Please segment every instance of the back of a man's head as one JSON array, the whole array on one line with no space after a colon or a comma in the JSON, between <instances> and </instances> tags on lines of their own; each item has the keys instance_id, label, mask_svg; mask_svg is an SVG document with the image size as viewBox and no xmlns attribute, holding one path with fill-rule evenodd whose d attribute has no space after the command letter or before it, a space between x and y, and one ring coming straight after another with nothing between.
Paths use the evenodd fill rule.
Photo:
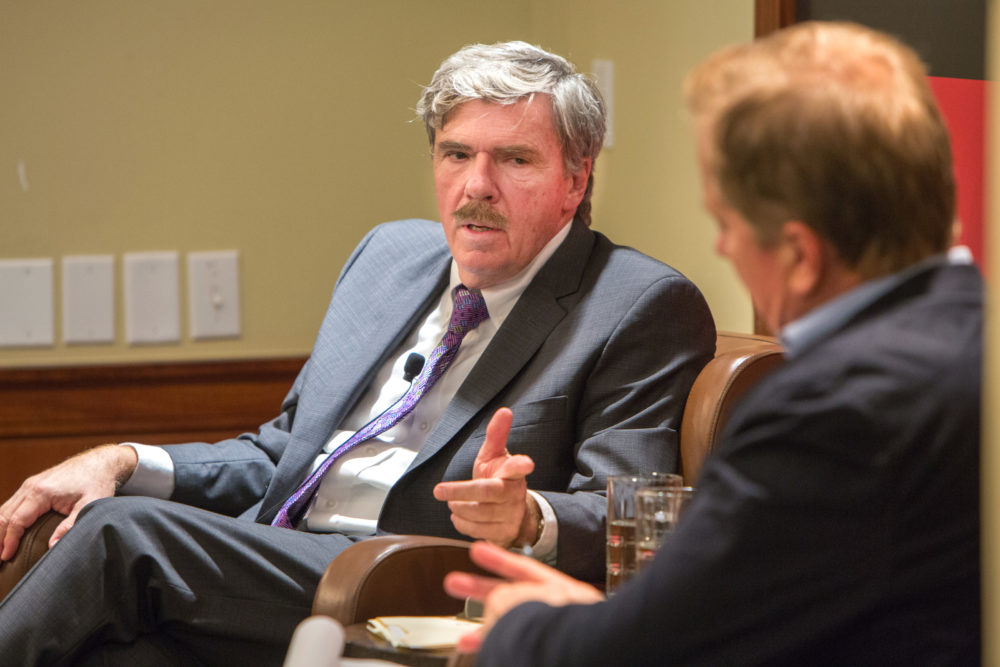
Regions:
<instances>
[{"instance_id":1,"label":"back of a man's head","mask_svg":"<svg viewBox=\"0 0 1000 667\"><path fill-rule=\"evenodd\" d=\"M564 165L568 172L577 172L585 159L595 160L601 149L606 127L606 113L604 103L594 82L577 72L571 63L559 56L524 42L514 41L488 45L476 44L464 47L443 62L424 91L416 107L417 115L424 121L433 150L436 131L442 127L451 111L463 103L478 100L505 105L546 94L551 102L555 127L562 149ZM577 210L576 217L586 224L590 224L590 201L593 185L592 170L586 193Z\"/></svg>"},{"instance_id":2,"label":"back of a man's head","mask_svg":"<svg viewBox=\"0 0 1000 667\"><path fill-rule=\"evenodd\" d=\"M831 243L843 262L865 279L892 273L947 248L952 240L955 191L948 134L927 83L924 66L913 51L888 36L857 25L840 23L802 23L750 44L733 47L716 54L693 72L685 85L689 108L709 138L710 168L726 200L752 223L762 246L773 243L784 221L803 221Z\"/></svg>"}]
</instances>

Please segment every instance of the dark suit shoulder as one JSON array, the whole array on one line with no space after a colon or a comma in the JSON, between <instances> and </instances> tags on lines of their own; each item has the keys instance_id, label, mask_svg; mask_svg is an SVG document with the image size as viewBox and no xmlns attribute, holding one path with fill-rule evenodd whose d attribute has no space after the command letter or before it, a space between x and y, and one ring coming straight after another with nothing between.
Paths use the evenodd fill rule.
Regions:
<instances>
[{"instance_id":1,"label":"dark suit shoulder","mask_svg":"<svg viewBox=\"0 0 1000 667\"><path fill-rule=\"evenodd\" d=\"M793 450L806 460L850 468L857 484L861 469L869 473L870 493L884 497L900 487L901 470L943 469L961 460L973 461L979 435L982 350L982 308L974 282L960 281L961 287L940 278L955 275L947 269L910 280L842 329L806 349L757 385L744 399L733 414L718 449L720 456L769 452L766 456L786 457ZM810 464L807 469L820 475L811 486L818 488L826 468ZM974 466L954 473L974 481ZM800 472L796 488L810 487Z\"/></svg>"},{"instance_id":2,"label":"dark suit shoulder","mask_svg":"<svg viewBox=\"0 0 1000 667\"><path fill-rule=\"evenodd\" d=\"M699 332L705 336L710 348L714 346L715 336L711 313L699 288L678 270L633 248L615 244L602 234L594 231L594 242L582 278L580 293L588 293L590 300L589 307L604 311L608 317L614 313L636 309L650 311L660 322L666 314L684 313L684 317L674 319L674 324L687 326L689 335Z\"/></svg>"},{"instance_id":3,"label":"dark suit shoulder","mask_svg":"<svg viewBox=\"0 0 1000 667\"><path fill-rule=\"evenodd\" d=\"M644 276L650 282L667 277L687 278L677 269L632 247L617 244L600 232L593 231L595 239L593 258L603 259L603 263L615 269L622 268L628 276Z\"/></svg>"},{"instance_id":4,"label":"dark suit shoulder","mask_svg":"<svg viewBox=\"0 0 1000 667\"><path fill-rule=\"evenodd\" d=\"M922 388L934 388L933 395L946 401L949 393L961 388L978 390L978 380L982 357L982 282L975 267L959 265L926 270L897 287L860 313L839 331L804 351L801 357L786 365L785 373L776 374L794 382L796 394L820 394L842 390L849 385L873 392L886 392L891 385L901 391L918 391ZM888 376L895 380L892 384L865 382L866 377ZM947 385L952 385L949 391L940 391Z\"/></svg>"}]
</instances>

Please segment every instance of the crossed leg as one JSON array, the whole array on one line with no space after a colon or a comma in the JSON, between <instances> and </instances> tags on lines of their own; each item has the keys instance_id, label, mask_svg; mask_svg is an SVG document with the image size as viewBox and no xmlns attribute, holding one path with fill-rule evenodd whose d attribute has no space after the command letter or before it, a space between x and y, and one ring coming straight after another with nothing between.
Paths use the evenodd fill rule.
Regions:
<instances>
[{"instance_id":1,"label":"crossed leg","mask_svg":"<svg viewBox=\"0 0 1000 667\"><path fill-rule=\"evenodd\" d=\"M280 664L295 625L309 614L316 586L329 561L354 542L343 535L320 535L278 528L240 520L175 503L143 497L120 497L97 500L80 513L77 523L0 604L0 654L13 664L225 664Z\"/></svg>"}]
</instances>

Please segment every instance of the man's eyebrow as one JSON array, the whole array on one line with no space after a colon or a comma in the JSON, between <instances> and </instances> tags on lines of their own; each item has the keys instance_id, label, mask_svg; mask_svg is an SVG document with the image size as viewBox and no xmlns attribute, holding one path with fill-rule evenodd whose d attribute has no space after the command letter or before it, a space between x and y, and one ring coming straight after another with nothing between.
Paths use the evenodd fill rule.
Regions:
<instances>
[{"instance_id":1,"label":"man's eyebrow","mask_svg":"<svg viewBox=\"0 0 1000 667\"><path fill-rule=\"evenodd\" d=\"M535 157L540 155L540 151L532 146L525 145L498 146L494 151L499 157Z\"/></svg>"},{"instance_id":2,"label":"man's eyebrow","mask_svg":"<svg viewBox=\"0 0 1000 667\"><path fill-rule=\"evenodd\" d=\"M452 140L444 140L436 144L436 150L443 150L447 151L454 150L465 152L471 152L472 150L470 146L460 142Z\"/></svg>"},{"instance_id":3,"label":"man's eyebrow","mask_svg":"<svg viewBox=\"0 0 1000 667\"><path fill-rule=\"evenodd\" d=\"M495 147L491 152L500 157L535 157L540 155L540 151L532 146L515 144L516 145L503 146ZM435 151L457 151L469 153L475 152L471 146L454 140L443 140L435 145Z\"/></svg>"}]
</instances>

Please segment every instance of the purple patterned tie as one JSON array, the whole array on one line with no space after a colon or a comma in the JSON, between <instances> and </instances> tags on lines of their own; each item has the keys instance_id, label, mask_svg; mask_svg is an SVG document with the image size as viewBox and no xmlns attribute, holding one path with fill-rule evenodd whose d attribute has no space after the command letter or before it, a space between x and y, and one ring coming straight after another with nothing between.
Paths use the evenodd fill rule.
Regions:
<instances>
[{"instance_id":1,"label":"purple patterned tie","mask_svg":"<svg viewBox=\"0 0 1000 667\"><path fill-rule=\"evenodd\" d=\"M335 460L358 445L382 433L395 425L412 410L424 393L429 390L447 368L457 352L464 336L489 317L486 305L481 293L467 289L464 285L458 285L453 292L454 307L447 331L418 376L405 394L395 403L353 435L326 458L323 462L287 500L272 521L272 525L293 529L319 487L322 478Z\"/></svg>"}]
</instances>

